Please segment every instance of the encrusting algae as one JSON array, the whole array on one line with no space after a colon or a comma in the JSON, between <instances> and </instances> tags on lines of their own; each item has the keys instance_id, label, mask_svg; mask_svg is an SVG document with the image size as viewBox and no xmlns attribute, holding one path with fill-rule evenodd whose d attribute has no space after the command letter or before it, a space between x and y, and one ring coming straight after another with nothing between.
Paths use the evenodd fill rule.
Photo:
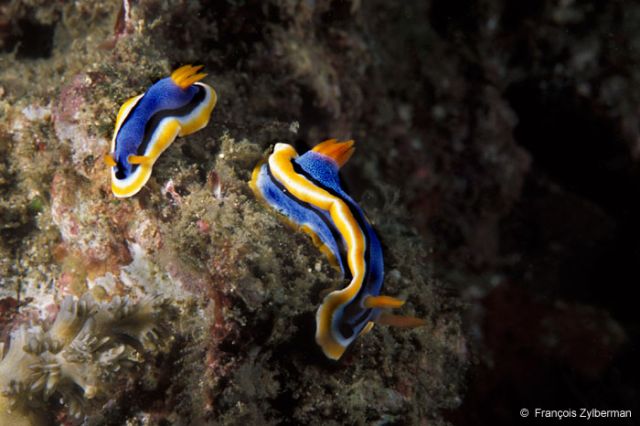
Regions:
<instances>
[{"instance_id":1,"label":"encrusting algae","mask_svg":"<svg viewBox=\"0 0 640 426\"><path fill-rule=\"evenodd\" d=\"M364 41L369 37L402 38L395 24L367 35L363 25L377 7L374 2L344 16L338 2L219 2L214 9L204 2L128 1L104 4L82 0L24 10L26 20L55 28L55 42L48 56L29 60L13 57L12 67L0 67L0 116L0 151L8 159L6 173L0 160L0 187L15 203L0 200L0 209L24 219L14 237L0 244L0 253L7 256L7 280L0 276L0 301L12 308L3 331L15 330L0 368L12 374L2 381L3 422L51 420L82 412L87 424L295 424L385 422L442 424L441 409L456 406L466 357L456 304L441 294L427 264L428 248L412 228L402 200L390 195L409 180L393 181L389 162L398 160L393 132L405 129L390 116L399 108L375 75L381 68ZM351 345L339 363L329 362L314 342L314 315L326 291L345 284L305 237L289 231L257 201L246 184L257 161L275 143L299 144L320 140L325 134L359 139L362 152L344 177L385 243L385 290L407 301L402 313L426 319L428 326L400 333L383 327ZM170 145L155 162L152 176L136 196L115 199L104 162L120 102L185 63L204 64L221 97L210 126ZM63 345L47 344L58 320L47 319L70 294L79 305L98 284L111 295L141 300L127 303L162 319L172 312L145 301L149 294L168 295L181 314L172 336L178 343L166 353L145 347L153 343L112 335L108 328L116 323L111 303L94 298L76 324ZM144 385L120 382L143 369L157 370L158 384L124 402L118 396ZM86 340L87 329L97 336L92 357L77 358L73 348ZM37 318L53 326L18 327ZM40 201L26 218L27 204L37 196ZM115 23L115 43L104 47ZM114 395L109 404L99 405L103 394ZM60 315L64 318L79 309L68 306ZM147 350L156 354L133 366ZM51 10L51 20L42 21L44 9ZM31 353L27 342L39 342ZM107 335L111 343L98 344Z\"/></svg>"},{"instance_id":2,"label":"encrusting algae","mask_svg":"<svg viewBox=\"0 0 640 426\"><path fill-rule=\"evenodd\" d=\"M89 292L78 300L69 296L64 299L54 322L48 328L45 324L29 326L23 325L14 331L8 350L0 352L0 425L48 425L47 404L56 397L67 407L71 416L78 417L84 413L83 409L92 399L107 395L113 383L143 359L143 354L160 352L168 348L172 338L170 327L173 311L166 299L147 297L138 302L133 302L126 297L115 297L109 302L96 302Z\"/></svg>"}]
</instances>

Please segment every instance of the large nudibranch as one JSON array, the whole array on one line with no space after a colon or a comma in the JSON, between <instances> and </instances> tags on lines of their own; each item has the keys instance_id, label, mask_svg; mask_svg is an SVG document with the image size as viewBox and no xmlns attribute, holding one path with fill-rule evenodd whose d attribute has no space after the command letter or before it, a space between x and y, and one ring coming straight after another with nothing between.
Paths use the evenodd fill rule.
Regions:
<instances>
[{"instance_id":1,"label":"large nudibranch","mask_svg":"<svg viewBox=\"0 0 640 426\"><path fill-rule=\"evenodd\" d=\"M404 326L422 325L423 321L410 317L399 317L383 312L383 308L396 308L403 305L403 301L387 296L380 295L383 283L384 269L382 248L376 233L359 206L342 188L339 177L339 170L348 160L354 152L353 141L340 142L333 139L321 143L300 157L291 145L278 143L267 160L258 164L254 170L250 184L255 194L271 207L286 217L290 223L311 236L312 240L350 282L345 288L331 292L325 297L316 314L316 341L327 357L336 360L340 358L348 346L360 335L369 331L375 322Z\"/></svg>"},{"instance_id":2,"label":"large nudibranch","mask_svg":"<svg viewBox=\"0 0 640 426\"><path fill-rule=\"evenodd\" d=\"M129 197L135 195L146 183L151 175L153 165L164 150L179 136L184 136L196 132L206 126L217 101L216 91L210 86L199 81L207 75L198 71L203 67L186 65L177 69L168 77L160 80L151 86L146 93L128 99L121 107L118 113L111 145L111 152L105 156L105 163L111 167L113 194L117 197Z\"/></svg>"}]
</instances>

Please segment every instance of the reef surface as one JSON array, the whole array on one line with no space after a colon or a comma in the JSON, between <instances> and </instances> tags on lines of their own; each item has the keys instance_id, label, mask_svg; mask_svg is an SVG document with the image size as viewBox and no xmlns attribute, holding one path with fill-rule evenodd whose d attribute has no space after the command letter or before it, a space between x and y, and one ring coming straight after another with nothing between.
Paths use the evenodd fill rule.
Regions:
<instances>
[{"instance_id":1,"label":"reef surface","mask_svg":"<svg viewBox=\"0 0 640 426\"><path fill-rule=\"evenodd\" d=\"M461 328L460 303L434 275L429 243L414 229L405 198L397 196L403 176L393 177L410 147L403 142L419 102L402 95L414 90L411 80L388 81L399 72L421 72L419 63L412 64L395 51L398 42L424 44L421 22L399 27L394 18L422 8L353 2L125 1L112 3L12 1L1 6L0 35L0 192L0 334L7 347L0 368L18 371L1 382L0 420L30 424L234 424L443 423L442 410L459 406L462 377L469 359ZM254 166L275 142L292 143L304 150L329 137L356 139L358 152L345 170L345 181L378 230L386 252L386 292L408 300L403 313L426 319L428 325L407 331L379 326L355 343L339 363L327 361L313 341L315 312L326 290L344 284L306 236L292 232L256 200L247 184ZM108 150L115 117L121 103L187 62L204 64L220 99L207 128L173 144L156 163L152 179L137 196L122 200L113 197L103 156ZM83 304L79 324L63 343L51 333L77 304ZM145 313L141 334L122 330L119 321L135 318L138 305ZM114 313L123 299L132 306L119 316ZM88 385L75 370L91 372Z\"/></svg>"}]
</instances>

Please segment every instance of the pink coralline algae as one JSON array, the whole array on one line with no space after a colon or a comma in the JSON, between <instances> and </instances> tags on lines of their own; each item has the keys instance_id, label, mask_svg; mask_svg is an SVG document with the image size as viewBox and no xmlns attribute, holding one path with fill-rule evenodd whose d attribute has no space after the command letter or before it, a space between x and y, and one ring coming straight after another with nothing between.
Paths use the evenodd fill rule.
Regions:
<instances>
[{"instance_id":1,"label":"pink coralline algae","mask_svg":"<svg viewBox=\"0 0 640 426\"><path fill-rule=\"evenodd\" d=\"M95 84L105 78L96 73L89 74L79 74L72 77L71 81L63 86L54 105L53 114L54 129L58 140L61 144L68 144L71 150L71 159L75 170L87 177L91 178L87 165L87 160L98 158L108 150L109 142L106 137L96 134L92 121L85 116L92 108L89 104L91 98L94 94Z\"/></svg>"}]
</instances>

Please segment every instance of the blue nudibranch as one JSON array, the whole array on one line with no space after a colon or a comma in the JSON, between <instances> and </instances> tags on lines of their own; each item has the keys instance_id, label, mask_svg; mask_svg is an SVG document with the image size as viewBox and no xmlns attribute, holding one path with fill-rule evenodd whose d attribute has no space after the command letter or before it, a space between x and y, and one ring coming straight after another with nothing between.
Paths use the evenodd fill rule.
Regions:
<instances>
[{"instance_id":1,"label":"blue nudibranch","mask_svg":"<svg viewBox=\"0 0 640 426\"><path fill-rule=\"evenodd\" d=\"M113 194L117 197L129 197L135 195L146 183L151 175L153 165L162 152L179 136L184 136L195 132L206 126L217 101L217 95L212 87L199 81L207 75L198 71L203 67L186 65L177 69L168 77L160 80L150 87L146 93L129 99L121 107L118 113L111 145L111 152L105 156L105 163L111 167Z\"/></svg>"},{"instance_id":2,"label":"blue nudibranch","mask_svg":"<svg viewBox=\"0 0 640 426\"><path fill-rule=\"evenodd\" d=\"M375 321L404 326L414 326L422 324L421 320L409 317L398 317L381 312L383 308L396 308L403 305L403 301L387 296L380 296L384 274L383 254L380 242L373 228L358 205L342 188L339 177L339 170L348 160L354 152L353 141L340 142L333 139L321 143L300 157L291 145L278 143L267 160L258 164L254 170L250 185L256 195L302 230L310 235L313 241L350 282L345 288L331 292L325 297L316 314L316 341L327 357L336 360L340 358L348 346L360 335L370 331Z\"/></svg>"}]
</instances>

